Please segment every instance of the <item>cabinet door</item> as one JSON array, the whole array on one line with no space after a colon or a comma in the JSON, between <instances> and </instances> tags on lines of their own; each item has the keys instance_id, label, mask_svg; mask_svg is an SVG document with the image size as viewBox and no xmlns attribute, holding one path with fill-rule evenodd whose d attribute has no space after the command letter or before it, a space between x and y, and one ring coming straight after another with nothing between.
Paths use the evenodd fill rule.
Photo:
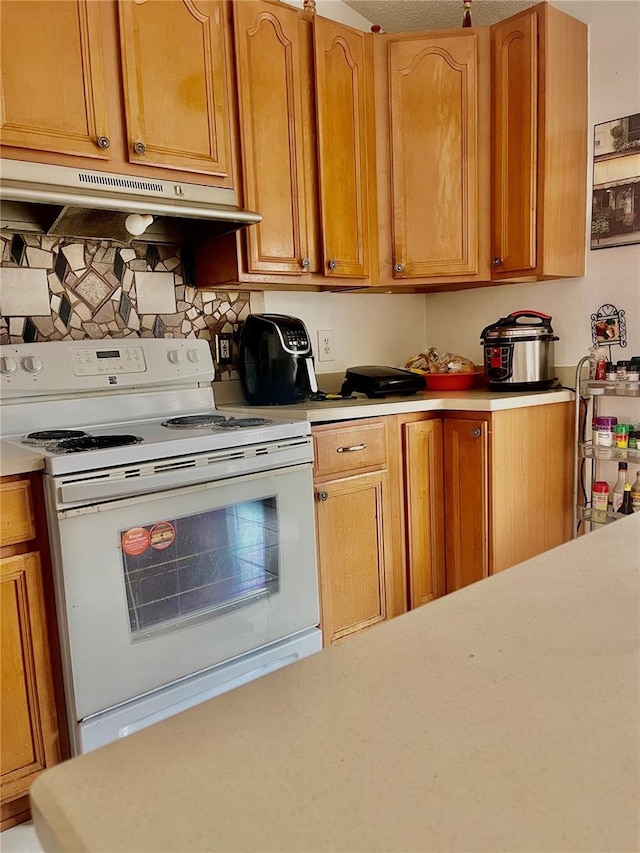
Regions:
<instances>
[{"instance_id":1,"label":"cabinet door","mask_svg":"<svg viewBox=\"0 0 640 853\"><path fill-rule=\"evenodd\" d=\"M324 272L330 276L364 278L369 276L370 253L369 236L370 202L370 182L376 174L368 151L373 134L370 85L372 80L371 61L366 52L365 34L321 17L314 17L314 34L320 206Z\"/></svg>"},{"instance_id":2,"label":"cabinet door","mask_svg":"<svg viewBox=\"0 0 640 853\"><path fill-rule=\"evenodd\" d=\"M488 576L489 571L488 520L488 445L487 424L483 420L450 418L444 420L444 489L445 511L446 567L446 584L448 593Z\"/></svg>"},{"instance_id":3,"label":"cabinet door","mask_svg":"<svg viewBox=\"0 0 640 853\"><path fill-rule=\"evenodd\" d=\"M325 644L381 621L387 618L387 584L385 570L386 539L388 534L385 523L388 484L386 471L352 476L315 486L317 533L320 573L322 627Z\"/></svg>"},{"instance_id":4,"label":"cabinet door","mask_svg":"<svg viewBox=\"0 0 640 853\"><path fill-rule=\"evenodd\" d=\"M37 552L0 559L1 646L2 650L1 707L1 770L0 797L3 804L26 794L35 774L60 760L56 714L46 629L40 561Z\"/></svg>"},{"instance_id":5,"label":"cabinet door","mask_svg":"<svg viewBox=\"0 0 640 853\"><path fill-rule=\"evenodd\" d=\"M494 267L502 274L536 269L536 243L538 91L537 56L538 46L537 15L533 13L506 20L492 28L494 159L493 214L493 229L492 250Z\"/></svg>"},{"instance_id":6,"label":"cabinet door","mask_svg":"<svg viewBox=\"0 0 640 853\"><path fill-rule=\"evenodd\" d=\"M88 0L59 0L55 3L38 0L3 0L1 6L2 118L1 137L3 145L41 151L109 159L110 155L99 15L99 4Z\"/></svg>"},{"instance_id":7,"label":"cabinet door","mask_svg":"<svg viewBox=\"0 0 640 853\"><path fill-rule=\"evenodd\" d=\"M217 177L216 185L232 186L229 103L228 99L224 4L215 0L182 0L168 3L151 0L119 0L121 53L129 162L191 171Z\"/></svg>"},{"instance_id":8,"label":"cabinet door","mask_svg":"<svg viewBox=\"0 0 640 853\"><path fill-rule=\"evenodd\" d=\"M587 29L585 24L548 4L542 3L492 27L493 158L492 279L503 280L563 278L584 275L585 255L587 138L588 134Z\"/></svg>"},{"instance_id":9,"label":"cabinet door","mask_svg":"<svg viewBox=\"0 0 640 853\"><path fill-rule=\"evenodd\" d=\"M478 160L479 156L478 81L478 35L471 30L423 34L419 38L391 40L389 44L389 78L391 150L390 162L392 195L393 266L395 278L414 278L468 274L473 275L479 271Z\"/></svg>"},{"instance_id":10,"label":"cabinet door","mask_svg":"<svg viewBox=\"0 0 640 853\"><path fill-rule=\"evenodd\" d=\"M309 98L310 80L304 58L303 32L298 11L283 4L271 4L257 0L234 0L234 16L243 180L245 205L261 212L262 222L246 231L248 247L247 272L301 274L310 270L316 262L310 256L310 201L306 174L316 168L306 144L303 98Z\"/></svg>"},{"instance_id":11,"label":"cabinet door","mask_svg":"<svg viewBox=\"0 0 640 853\"><path fill-rule=\"evenodd\" d=\"M428 420L403 424L403 448L405 495L407 564L408 569L410 607L417 607L445 593L444 513L442 459L442 422L438 420Z\"/></svg>"}]
</instances>

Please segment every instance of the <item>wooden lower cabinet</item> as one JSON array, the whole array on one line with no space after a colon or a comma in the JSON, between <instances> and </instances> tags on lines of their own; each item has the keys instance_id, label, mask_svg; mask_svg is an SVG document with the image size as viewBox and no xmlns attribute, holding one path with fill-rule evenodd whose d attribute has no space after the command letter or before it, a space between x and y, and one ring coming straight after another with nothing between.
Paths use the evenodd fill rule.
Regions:
<instances>
[{"instance_id":1,"label":"wooden lower cabinet","mask_svg":"<svg viewBox=\"0 0 640 853\"><path fill-rule=\"evenodd\" d=\"M400 499L404 510L402 514L403 530L402 541L404 545L404 569L407 585L408 607L412 609L445 594L445 563L444 530L445 505L443 493L442 436L442 422L439 416L419 414L397 416L397 434L399 442L399 454L402 461Z\"/></svg>"},{"instance_id":2,"label":"wooden lower cabinet","mask_svg":"<svg viewBox=\"0 0 640 853\"><path fill-rule=\"evenodd\" d=\"M394 585L398 580L397 543L394 539L392 529L395 516L390 482L388 418L373 418L314 427L314 480L321 602L321 624L325 645L397 614L396 597Z\"/></svg>"},{"instance_id":3,"label":"wooden lower cabinet","mask_svg":"<svg viewBox=\"0 0 640 853\"><path fill-rule=\"evenodd\" d=\"M411 413L314 426L314 476L322 622L325 645L494 574L570 540L572 533L572 455L574 403L564 402L484 413L472 412Z\"/></svg>"},{"instance_id":4,"label":"wooden lower cabinet","mask_svg":"<svg viewBox=\"0 0 640 853\"><path fill-rule=\"evenodd\" d=\"M5 477L0 484L0 498L2 502L2 534L0 552L1 679L1 715L0 786L1 830L30 818L28 792L35 777L44 769L59 762L68 755L64 722L61 710L62 695L60 686L56 631L52 624L53 608L50 570L42 504L40 474L21 477Z\"/></svg>"},{"instance_id":5,"label":"wooden lower cabinet","mask_svg":"<svg viewBox=\"0 0 640 853\"><path fill-rule=\"evenodd\" d=\"M574 404L567 402L498 411L480 415L476 413L448 413L444 420L444 438L443 442L446 558L446 590L450 592L510 567L568 541L572 535L572 455Z\"/></svg>"}]
</instances>

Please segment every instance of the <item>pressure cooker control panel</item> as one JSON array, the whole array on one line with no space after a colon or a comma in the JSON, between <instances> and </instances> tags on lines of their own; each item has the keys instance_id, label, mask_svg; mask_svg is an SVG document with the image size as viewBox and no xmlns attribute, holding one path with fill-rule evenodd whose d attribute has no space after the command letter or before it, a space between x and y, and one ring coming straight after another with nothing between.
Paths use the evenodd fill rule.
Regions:
<instances>
[{"instance_id":1,"label":"pressure cooker control panel","mask_svg":"<svg viewBox=\"0 0 640 853\"><path fill-rule=\"evenodd\" d=\"M490 380L497 381L503 381L508 379L512 376L513 362L513 345L504 345L496 346L485 345L485 374Z\"/></svg>"}]
</instances>

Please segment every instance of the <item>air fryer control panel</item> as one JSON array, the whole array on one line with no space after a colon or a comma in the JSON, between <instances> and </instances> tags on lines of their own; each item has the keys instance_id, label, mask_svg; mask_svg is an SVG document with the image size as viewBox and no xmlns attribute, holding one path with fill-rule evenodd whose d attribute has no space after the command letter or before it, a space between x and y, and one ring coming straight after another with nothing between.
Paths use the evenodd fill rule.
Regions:
<instances>
[{"instance_id":1,"label":"air fryer control panel","mask_svg":"<svg viewBox=\"0 0 640 853\"><path fill-rule=\"evenodd\" d=\"M484 350L485 364L485 375L492 381L506 381L512 376L513 366L513 345L504 344L499 346L494 346L486 345Z\"/></svg>"},{"instance_id":2,"label":"air fryer control panel","mask_svg":"<svg viewBox=\"0 0 640 853\"><path fill-rule=\"evenodd\" d=\"M276 327L281 339L284 349L291 354L309 354L311 349L310 342L305 330L301 329L284 328Z\"/></svg>"}]
</instances>

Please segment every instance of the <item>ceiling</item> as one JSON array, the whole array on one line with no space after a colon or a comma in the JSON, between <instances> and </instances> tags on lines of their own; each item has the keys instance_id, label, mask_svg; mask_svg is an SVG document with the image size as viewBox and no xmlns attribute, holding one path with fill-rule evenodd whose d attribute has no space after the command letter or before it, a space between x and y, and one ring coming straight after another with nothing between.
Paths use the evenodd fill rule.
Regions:
<instances>
[{"instance_id":1,"label":"ceiling","mask_svg":"<svg viewBox=\"0 0 640 853\"><path fill-rule=\"evenodd\" d=\"M344 0L345 4L374 24L380 25L383 31L392 32L457 28L462 26L464 8L462 0ZM474 26L486 26L506 18L536 4L539 0L473 0L471 7L472 22Z\"/></svg>"}]
</instances>

